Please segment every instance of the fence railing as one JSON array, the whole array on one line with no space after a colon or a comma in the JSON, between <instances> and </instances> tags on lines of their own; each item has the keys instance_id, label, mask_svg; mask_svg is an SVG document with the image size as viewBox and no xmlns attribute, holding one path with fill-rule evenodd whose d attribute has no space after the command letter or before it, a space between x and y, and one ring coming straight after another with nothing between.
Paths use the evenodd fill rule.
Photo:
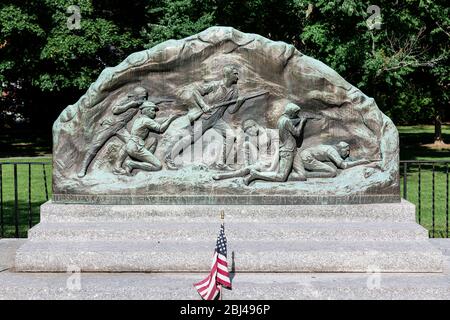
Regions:
<instances>
[{"instance_id":1,"label":"fence railing","mask_svg":"<svg viewBox=\"0 0 450 320\"><path fill-rule=\"evenodd\" d=\"M38 223L40 219L39 212L39 206L51 197L51 162L46 161L38 162L13 162L0 162L0 238L17 237L26 237L28 229ZM401 193L403 197L416 205L416 216L417 222L429 230L430 237L449 237L449 171L450 161L422 161L408 160L400 162L401 184Z\"/></svg>"},{"instance_id":2,"label":"fence railing","mask_svg":"<svg viewBox=\"0 0 450 320\"><path fill-rule=\"evenodd\" d=\"M0 164L0 237L13 237L17 238L22 237L26 237L28 229L38 223L40 218L39 213L39 206L51 197L51 163L47 161L20 162L2 161Z\"/></svg>"},{"instance_id":3,"label":"fence railing","mask_svg":"<svg viewBox=\"0 0 450 320\"><path fill-rule=\"evenodd\" d=\"M403 198L412 202L416 205L416 216L417 222L429 230L430 238L438 237L449 238L449 169L450 161L442 160L424 161L406 160L400 162L401 176L402 181L401 186L401 190Z\"/></svg>"}]
</instances>

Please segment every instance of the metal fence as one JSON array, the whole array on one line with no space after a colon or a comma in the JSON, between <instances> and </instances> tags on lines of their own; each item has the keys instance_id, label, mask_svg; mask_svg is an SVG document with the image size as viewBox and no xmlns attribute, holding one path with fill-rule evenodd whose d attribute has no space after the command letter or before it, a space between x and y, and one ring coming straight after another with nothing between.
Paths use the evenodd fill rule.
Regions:
<instances>
[{"instance_id":1,"label":"metal fence","mask_svg":"<svg viewBox=\"0 0 450 320\"><path fill-rule=\"evenodd\" d=\"M449 238L449 167L450 161L443 160L425 161L412 161L408 160L400 162L401 170L401 177L403 182L401 186L403 198L412 202L416 205L416 216L417 222L429 230L430 237L436 237Z\"/></svg>"},{"instance_id":2,"label":"metal fence","mask_svg":"<svg viewBox=\"0 0 450 320\"><path fill-rule=\"evenodd\" d=\"M7 237L27 237L27 230L39 222L39 206L51 197L51 162L0 162L0 238ZM449 167L450 161L408 161L400 161L401 182L401 190L403 197L416 205L416 214L417 222L429 230L430 237L449 237Z\"/></svg>"},{"instance_id":3,"label":"metal fence","mask_svg":"<svg viewBox=\"0 0 450 320\"><path fill-rule=\"evenodd\" d=\"M17 238L22 237L26 237L28 229L39 222L39 206L51 197L51 162L7 162L0 162L0 237L13 237Z\"/></svg>"}]
</instances>

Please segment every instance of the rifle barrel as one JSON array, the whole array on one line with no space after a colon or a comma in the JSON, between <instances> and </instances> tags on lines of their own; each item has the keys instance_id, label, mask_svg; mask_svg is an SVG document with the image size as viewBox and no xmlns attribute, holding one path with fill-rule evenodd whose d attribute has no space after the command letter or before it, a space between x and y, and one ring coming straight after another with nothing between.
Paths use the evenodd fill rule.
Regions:
<instances>
[{"instance_id":1,"label":"rifle barrel","mask_svg":"<svg viewBox=\"0 0 450 320\"><path fill-rule=\"evenodd\" d=\"M173 102L176 100L172 99L164 99L160 100L156 101L158 102L154 102L155 104L159 104L169 102Z\"/></svg>"},{"instance_id":2,"label":"rifle barrel","mask_svg":"<svg viewBox=\"0 0 450 320\"><path fill-rule=\"evenodd\" d=\"M235 100L231 100L220 103L213 106L212 107L211 109L220 107L236 103L238 99L233 99ZM260 92L254 93L243 97L247 100L247 99L251 99L256 97L261 96L268 93L268 91L262 91L264 92Z\"/></svg>"}]
</instances>

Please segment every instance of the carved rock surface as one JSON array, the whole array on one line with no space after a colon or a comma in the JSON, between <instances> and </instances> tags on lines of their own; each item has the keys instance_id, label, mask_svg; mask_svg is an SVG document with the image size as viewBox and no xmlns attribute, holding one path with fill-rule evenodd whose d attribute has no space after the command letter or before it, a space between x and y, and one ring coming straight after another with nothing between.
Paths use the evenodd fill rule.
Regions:
<instances>
[{"instance_id":1,"label":"carved rock surface","mask_svg":"<svg viewBox=\"0 0 450 320\"><path fill-rule=\"evenodd\" d=\"M281 42L275 42L258 35L244 33L229 27L212 27L196 35L180 40L169 40L150 49L132 54L116 67L106 68L78 101L64 110L53 125L54 148L53 153L53 200L57 202L108 203L166 203L179 204L188 203L209 204L232 203L336 204L345 203L399 202L399 146L398 133L392 121L380 111L374 100L349 83L333 70L319 61L302 54L291 45ZM302 144L298 152L308 147L320 144L332 144L342 141L350 143L350 159L379 159L378 166L364 165L340 171L336 178L313 178L305 181L269 182L258 181L247 186L238 178L216 181L211 177L218 172L194 159L193 163L186 163L177 171L167 170L164 159L168 146L189 123L185 115L173 122L165 133L155 136L159 141L155 154L163 164L163 170L151 172L135 170L131 176L113 174L113 166L123 142L115 136L108 140L95 157L83 178L77 176L82 161L105 120L112 115L112 107L138 85L148 89L149 100L174 99L174 103L161 103L156 120L175 114L185 114L189 107L180 100L179 89L192 84L218 80L222 75L222 67L229 64L237 65L239 70L238 88L241 96L266 89L269 93L265 96L247 101L236 114L225 113L223 118L231 128L238 130L245 119L253 119L265 128L275 128L287 102L294 102L305 111L319 116L320 120L307 121ZM203 142L204 152L208 152L208 143ZM133 120L126 126L130 130Z\"/></svg>"}]
</instances>

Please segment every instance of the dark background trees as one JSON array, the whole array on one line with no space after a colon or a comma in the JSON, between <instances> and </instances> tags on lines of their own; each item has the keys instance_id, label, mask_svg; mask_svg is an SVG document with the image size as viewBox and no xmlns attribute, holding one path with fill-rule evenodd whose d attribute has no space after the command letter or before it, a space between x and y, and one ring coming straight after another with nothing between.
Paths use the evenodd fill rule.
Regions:
<instances>
[{"instance_id":1,"label":"dark background trees","mask_svg":"<svg viewBox=\"0 0 450 320\"><path fill-rule=\"evenodd\" d=\"M368 10L373 1L339 0L335 1L287 0L155 0L151 1L89 0L0 0L0 80L2 95L0 99L0 129L21 125L28 128L50 131L51 125L63 108L77 100L105 67L117 65L130 53L147 48L171 38L182 38L214 25L232 26L242 31L260 34L271 39L293 44L302 52L324 62L337 71L346 79L376 100L380 108L398 124L437 123L448 120L450 71L450 10L447 0L417 0L377 1L381 17L373 19L373 12ZM78 5L81 11L80 29L68 28L67 21L71 14L66 11L70 5Z\"/></svg>"}]
</instances>

